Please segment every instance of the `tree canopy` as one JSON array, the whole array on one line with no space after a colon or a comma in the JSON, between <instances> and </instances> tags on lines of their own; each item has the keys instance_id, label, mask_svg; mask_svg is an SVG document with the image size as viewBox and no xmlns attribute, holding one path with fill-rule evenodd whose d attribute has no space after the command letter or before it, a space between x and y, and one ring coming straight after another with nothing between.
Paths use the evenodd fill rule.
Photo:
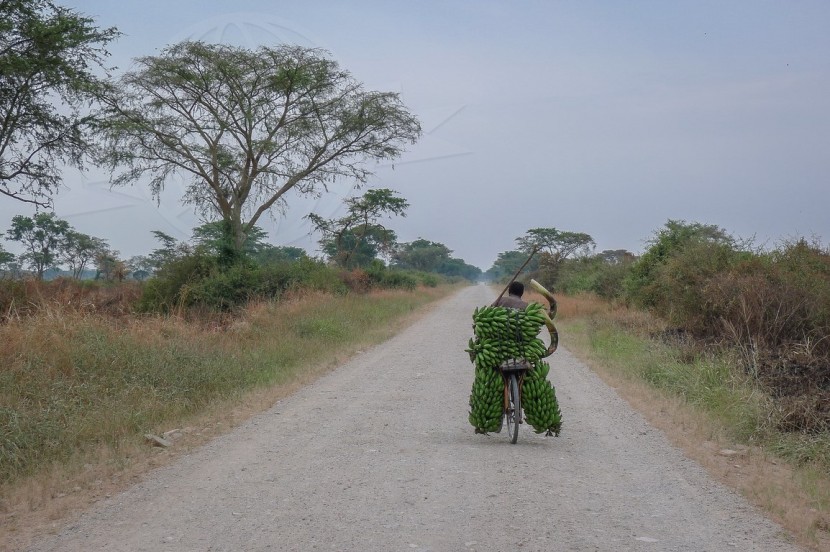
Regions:
<instances>
[{"instance_id":1,"label":"tree canopy","mask_svg":"<svg viewBox=\"0 0 830 552\"><path fill-rule=\"evenodd\" d=\"M91 148L88 136L91 117L81 111L99 87L100 81L93 72L95 68L105 69L103 63L108 54L106 46L120 34L115 28L101 29L94 26L93 20L47 0L0 0L0 194L23 202L50 207L52 193L61 183L60 165L65 162L82 167L84 154Z\"/></svg>"},{"instance_id":2,"label":"tree canopy","mask_svg":"<svg viewBox=\"0 0 830 552\"><path fill-rule=\"evenodd\" d=\"M62 243L70 228L67 222L56 217L54 213L41 212L31 217L17 215L12 218L11 226L7 233L7 240L21 242L25 252L19 255L20 260L27 262L35 273L38 279L43 279L44 272L58 263L60 250Z\"/></svg>"},{"instance_id":3,"label":"tree canopy","mask_svg":"<svg viewBox=\"0 0 830 552\"><path fill-rule=\"evenodd\" d=\"M0 243L0 270L5 270L10 263L14 262L15 258L15 255L7 251L3 247ZM4 236L0 232L0 237Z\"/></svg>"},{"instance_id":4,"label":"tree canopy","mask_svg":"<svg viewBox=\"0 0 830 552\"><path fill-rule=\"evenodd\" d=\"M87 235L70 228L63 237L63 241L60 247L60 253L59 257L66 265L71 273L73 278L80 279L89 263L95 260L102 251L106 251L109 247L105 240Z\"/></svg>"},{"instance_id":5,"label":"tree canopy","mask_svg":"<svg viewBox=\"0 0 830 552\"><path fill-rule=\"evenodd\" d=\"M522 251L529 252L535 249L548 254L554 262L558 262L575 254L584 253L589 253L595 245L593 238L588 234L558 230L554 228L535 228L527 231L526 235L515 239Z\"/></svg>"},{"instance_id":6,"label":"tree canopy","mask_svg":"<svg viewBox=\"0 0 830 552\"><path fill-rule=\"evenodd\" d=\"M451 258L452 251L444 244L420 238L412 242L399 244L394 254L394 263L402 268L412 269L427 272L437 272L440 266Z\"/></svg>"},{"instance_id":7,"label":"tree canopy","mask_svg":"<svg viewBox=\"0 0 830 552\"><path fill-rule=\"evenodd\" d=\"M125 168L112 182L121 185L149 174L152 191L157 195L174 172L190 179L184 199L209 219L221 218L229 224L238 249L261 216L277 207L285 208L287 192L316 195L326 192L328 184L340 178L352 178L363 184L371 173L368 163L399 158L406 144L415 142L422 133L417 119L406 109L396 93L368 91L322 50L294 46L260 47L255 50L226 45L187 41L167 47L157 55L136 59L135 68L114 82L102 99L104 161L115 171Z\"/></svg>"},{"instance_id":8,"label":"tree canopy","mask_svg":"<svg viewBox=\"0 0 830 552\"><path fill-rule=\"evenodd\" d=\"M382 217L405 216L409 203L396 192L389 189L372 189L366 191L362 196L345 199L347 214L339 219L325 219L311 212L307 217L322 236L319 242L325 254L337 264L344 267L365 266L380 254L390 255L396 244L397 237L395 233L378 222Z\"/></svg>"},{"instance_id":9,"label":"tree canopy","mask_svg":"<svg viewBox=\"0 0 830 552\"><path fill-rule=\"evenodd\" d=\"M722 246L730 250L736 247L736 242L725 230L717 226L669 219L665 224L648 242L649 246L642 256L634 263L625 283L628 296L643 306L652 307L659 296L654 287L660 269L685 249L697 245L707 245Z\"/></svg>"},{"instance_id":10,"label":"tree canopy","mask_svg":"<svg viewBox=\"0 0 830 552\"><path fill-rule=\"evenodd\" d=\"M525 235L515 239L521 250L527 253L534 251L539 251L538 268L535 274L537 280L547 287L552 290L557 280L559 271L563 261L575 255L585 255L591 252L595 245L593 238L587 234L560 230L553 227L549 228L536 228L528 230Z\"/></svg>"},{"instance_id":11,"label":"tree canopy","mask_svg":"<svg viewBox=\"0 0 830 552\"><path fill-rule=\"evenodd\" d=\"M528 258L528 253L523 251L512 250L499 253L496 260L491 268L487 272L487 276L496 281L500 281L512 277ZM537 270L539 266L538 258L534 257L528 264L526 268L527 272L531 273Z\"/></svg>"},{"instance_id":12,"label":"tree canopy","mask_svg":"<svg viewBox=\"0 0 830 552\"><path fill-rule=\"evenodd\" d=\"M203 224L193 229L193 241L204 251L210 255L216 256L221 266L231 266L242 256L249 259L257 255L266 244L262 241L267 237L267 233L261 228L257 226L251 227L246 233L241 248L236 248L232 229L227 221L221 220Z\"/></svg>"}]
</instances>

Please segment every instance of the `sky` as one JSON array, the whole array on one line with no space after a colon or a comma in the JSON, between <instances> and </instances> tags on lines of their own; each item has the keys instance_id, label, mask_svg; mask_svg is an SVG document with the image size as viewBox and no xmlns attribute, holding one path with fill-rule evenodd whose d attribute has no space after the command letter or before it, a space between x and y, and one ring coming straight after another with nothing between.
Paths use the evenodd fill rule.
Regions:
<instances>
[{"instance_id":1,"label":"sky","mask_svg":"<svg viewBox=\"0 0 830 552\"><path fill-rule=\"evenodd\" d=\"M375 166L367 187L395 189L411 203L406 217L385 221L403 243L422 238L446 244L457 256L485 271L530 228L549 227L592 235L598 251L621 248L641 254L649 238L670 219L715 225L766 248L803 236L827 243L830 236L830 46L830 2L793 0L593 1L325 1L57 0L61 4L94 18L99 27L116 26L124 35L109 48L116 75L129 68L133 57L157 54L165 46L188 38L254 47L285 42L322 48L370 89L397 92L422 123L424 136L392 165ZM106 239L125 258L155 249L152 230L161 230L183 240L200 221L190 208L179 203L181 184L173 178L157 201L144 184L110 189L107 172L92 168L85 173L67 169L64 189L56 196L55 212L81 231ZM312 211L327 218L343 215L342 199L357 194L352 182L341 181L320 199L290 197L287 211L262 222L273 244L299 246L320 254L305 215ZM27 212L26 206L0 199L0 232L14 215Z\"/></svg>"}]
</instances>

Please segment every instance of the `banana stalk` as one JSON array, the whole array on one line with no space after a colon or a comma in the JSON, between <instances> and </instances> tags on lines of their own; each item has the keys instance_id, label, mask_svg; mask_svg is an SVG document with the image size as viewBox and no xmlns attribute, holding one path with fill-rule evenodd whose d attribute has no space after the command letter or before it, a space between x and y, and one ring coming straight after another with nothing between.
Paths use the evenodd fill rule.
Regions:
<instances>
[{"instance_id":1,"label":"banana stalk","mask_svg":"<svg viewBox=\"0 0 830 552\"><path fill-rule=\"evenodd\" d=\"M544 322L550 334L550 345L545 356L546 357L555 352L558 346L558 332L552 319L555 317L557 310L557 303L553 295L547 289L534 279L530 279L530 285L533 289L544 297L550 303L549 313L544 313Z\"/></svg>"}]
</instances>

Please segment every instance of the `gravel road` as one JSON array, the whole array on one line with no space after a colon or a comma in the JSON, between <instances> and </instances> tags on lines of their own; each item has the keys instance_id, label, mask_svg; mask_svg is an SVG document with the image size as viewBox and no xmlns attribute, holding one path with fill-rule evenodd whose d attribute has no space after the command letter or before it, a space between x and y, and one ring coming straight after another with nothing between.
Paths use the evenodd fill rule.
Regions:
<instances>
[{"instance_id":1,"label":"gravel road","mask_svg":"<svg viewBox=\"0 0 830 552\"><path fill-rule=\"evenodd\" d=\"M739 496L713 481L567 351L563 347L551 357L551 379L557 388L565 423L560 438L538 436L524 426L517 445L510 445L505 434L475 435L467 420L467 402L474 373L465 349L473 307L492 301L492 292L484 286L472 286L447 299L394 338L367 351L238 428L167 467L155 471L131 489L102 502L58 534L37 543L31 551L306 551L311 550L388 551L796 551L783 530L763 517Z\"/></svg>"}]
</instances>

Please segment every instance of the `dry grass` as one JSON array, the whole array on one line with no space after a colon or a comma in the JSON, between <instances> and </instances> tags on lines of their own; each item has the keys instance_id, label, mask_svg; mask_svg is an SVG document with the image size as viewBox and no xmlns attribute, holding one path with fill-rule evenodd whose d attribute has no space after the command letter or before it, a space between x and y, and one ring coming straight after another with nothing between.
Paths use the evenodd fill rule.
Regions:
<instances>
[{"instance_id":1,"label":"dry grass","mask_svg":"<svg viewBox=\"0 0 830 552\"><path fill-rule=\"evenodd\" d=\"M747 429L735 426L736 421L704 405L694 404L687 398L657 387L642 378L642 371L623 366L632 359L622 362L607 351L598 351L589 334L592 318L612 319L616 327L636 335L651 335L660 329L660 324L644 314L608 306L601 308L593 298L563 298L560 303L562 343L589 365L612 387L653 425L661 429L674 444L682 448L688 456L702 465L718 480L741 493L794 535L801 544L813 550L830 550L830 477L823 467L812 464L798 466L790 464L764 447L763 442L752 443L741 438ZM723 382L724 387L740 386L740 382ZM646 365L655 359L640 358L640 363Z\"/></svg>"},{"instance_id":2,"label":"dry grass","mask_svg":"<svg viewBox=\"0 0 830 552\"><path fill-rule=\"evenodd\" d=\"M0 325L4 364L0 373L0 412L29 422L25 432L4 436L0 493L0 550L20 550L35 535L54 528L99 499L128 486L152 469L224 432L337 365L361 349L388 338L425 310L421 307L453 290L446 287L403 291L381 291L365 295L330 296L317 293L296 293L277 303L255 303L237 316L192 323L179 318L155 316L106 318L52 304L25 318ZM159 435L174 429L175 446L169 449L151 448L142 438L147 431ZM39 452L27 455L8 444L17 442Z\"/></svg>"}]
</instances>

